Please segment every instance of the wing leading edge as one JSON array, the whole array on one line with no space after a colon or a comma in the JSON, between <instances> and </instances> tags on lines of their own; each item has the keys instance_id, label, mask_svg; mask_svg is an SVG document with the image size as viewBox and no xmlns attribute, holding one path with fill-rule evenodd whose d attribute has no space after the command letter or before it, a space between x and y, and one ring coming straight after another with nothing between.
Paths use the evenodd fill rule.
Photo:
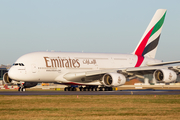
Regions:
<instances>
[{"instance_id":1,"label":"wing leading edge","mask_svg":"<svg viewBox=\"0 0 180 120\"><path fill-rule=\"evenodd\" d=\"M149 63L146 65L151 66L158 66L162 65L175 64L180 63L180 61L168 61L170 62L166 62L156 63Z\"/></svg>"}]
</instances>

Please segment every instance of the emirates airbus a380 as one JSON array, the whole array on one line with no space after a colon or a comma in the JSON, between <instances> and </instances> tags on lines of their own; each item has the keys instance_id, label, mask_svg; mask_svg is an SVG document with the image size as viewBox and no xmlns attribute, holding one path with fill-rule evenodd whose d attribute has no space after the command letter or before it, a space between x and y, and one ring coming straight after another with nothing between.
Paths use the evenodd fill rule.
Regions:
<instances>
[{"instance_id":1,"label":"emirates airbus a380","mask_svg":"<svg viewBox=\"0 0 180 120\"><path fill-rule=\"evenodd\" d=\"M180 66L166 66L169 64L180 63L180 61L176 61L164 62L155 59L155 56L163 25L166 13L166 9L158 9L152 19L142 37L140 41L132 54L112 54L90 53L78 53L56 52L37 52L26 54L20 57L14 64L7 73L4 74L3 79L4 83L10 83L14 81L19 81L23 83L19 85L19 91L23 91L27 88L29 88L37 85L37 83L45 82L61 84L69 86L64 89L66 91L74 91L77 89L70 85L77 85L81 91L92 90L96 91L98 90L102 91L103 90L111 91L113 87L124 85L127 79L131 79L137 77L143 78L142 77L147 74L153 74L153 78L158 82L170 83L176 81Z\"/></svg>"}]
</instances>

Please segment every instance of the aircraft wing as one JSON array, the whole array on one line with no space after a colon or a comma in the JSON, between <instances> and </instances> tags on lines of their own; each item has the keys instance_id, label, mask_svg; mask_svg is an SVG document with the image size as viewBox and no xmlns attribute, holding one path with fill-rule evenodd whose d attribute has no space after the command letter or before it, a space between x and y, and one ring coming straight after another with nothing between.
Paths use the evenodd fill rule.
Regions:
<instances>
[{"instance_id":1,"label":"aircraft wing","mask_svg":"<svg viewBox=\"0 0 180 120\"><path fill-rule=\"evenodd\" d=\"M134 77L145 78L143 76L146 74L152 74L157 70L163 69L170 70L171 70L178 74L180 73L180 66L150 66L146 67L142 67L128 68L124 70L122 70L122 73L127 74L129 77L130 80L132 76L132 79Z\"/></svg>"},{"instance_id":2,"label":"aircraft wing","mask_svg":"<svg viewBox=\"0 0 180 120\"><path fill-rule=\"evenodd\" d=\"M82 72L74 72L65 74L64 77L66 80L74 82L91 82L95 80L101 79L103 76L104 75L108 73L116 73L123 74L126 78L131 79L136 77L140 78L144 78L143 76L146 74L153 74L154 72L155 71L159 69L164 69L171 70L177 73L177 74L180 73L180 66L146 66L144 67L139 67L125 68L109 69L102 70L98 70ZM85 79L86 77L86 81Z\"/></svg>"},{"instance_id":3,"label":"aircraft wing","mask_svg":"<svg viewBox=\"0 0 180 120\"><path fill-rule=\"evenodd\" d=\"M180 63L180 61L168 61L170 62L166 62L156 63L149 63L146 65L151 66L157 66L164 65L173 64Z\"/></svg>"}]
</instances>

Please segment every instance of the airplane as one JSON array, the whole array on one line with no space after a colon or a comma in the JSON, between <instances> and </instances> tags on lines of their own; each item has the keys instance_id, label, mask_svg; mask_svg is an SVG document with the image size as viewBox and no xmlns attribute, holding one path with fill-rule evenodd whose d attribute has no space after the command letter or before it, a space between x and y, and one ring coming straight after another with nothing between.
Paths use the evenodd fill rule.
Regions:
<instances>
[{"instance_id":1,"label":"airplane","mask_svg":"<svg viewBox=\"0 0 180 120\"><path fill-rule=\"evenodd\" d=\"M139 78L143 78L147 74L153 74L153 78L158 82L168 83L175 82L180 71L180 66L172 66L168 64L180 63L180 61L174 61L164 62L160 60L155 59L156 52L162 29L167 9L158 9L155 13L152 19L139 42L133 53L129 54L91 53L83 53L61 52L35 52L26 54L17 59L17 60L13 65L8 72L3 75L3 81L6 83L10 83L13 81L23 82L20 84L18 84L19 88L18 91L25 91L26 88L34 87L39 83L52 83L65 85L69 86L64 88L64 91L76 91L76 88L72 86L78 86L80 91L112 91L113 87L124 85L127 79Z\"/></svg>"}]
</instances>

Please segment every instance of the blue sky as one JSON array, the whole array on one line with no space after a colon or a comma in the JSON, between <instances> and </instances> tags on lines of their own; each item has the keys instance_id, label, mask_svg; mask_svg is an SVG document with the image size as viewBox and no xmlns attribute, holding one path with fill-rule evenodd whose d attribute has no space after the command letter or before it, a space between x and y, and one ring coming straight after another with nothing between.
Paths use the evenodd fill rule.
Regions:
<instances>
[{"instance_id":1,"label":"blue sky","mask_svg":"<svg viewBox=\"0 0 180 120\"><path fill-rule=\"evenodd\" d=\"M84 51L84 52L107 53L132 53L134 50L144 32L156 10L160 8L167 9L167 12L156 56L156 59L167 61L176 60L180 60L179 45L180 47L180 0L170 0L172 1L164 0L125 0L78 0L20 0L16 1L12 0L0 0L0 64L12 64L21 56L27 53L38 51L46 51L46 50L78 52Z\"/></svg>"}]
</instances>

